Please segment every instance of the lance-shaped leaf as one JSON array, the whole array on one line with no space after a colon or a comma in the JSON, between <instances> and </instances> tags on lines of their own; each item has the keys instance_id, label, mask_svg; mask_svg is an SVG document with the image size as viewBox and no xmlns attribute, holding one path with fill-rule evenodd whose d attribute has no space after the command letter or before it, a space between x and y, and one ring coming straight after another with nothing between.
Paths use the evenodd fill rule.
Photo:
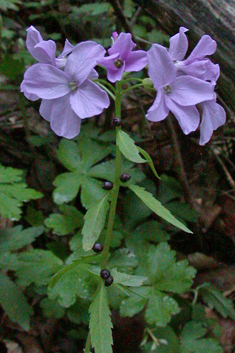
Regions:
<instances>
[{"instance_id":1,"label":"lance-shaped leaf","mask_svg":"<svg viewBox=\"0 0 235 353\"><path fill-rule=\"evenodd\" d=\"M92 346L95 350L96 353L112 353L112 346L113 342L112 337L112 330L113 326L111 321L110 314L111 314L108 303L107 293L106 289L102 283L97 290L95 294L92 302L89 309L90 315L90 321L89 325L91 337L91 342Z\"/></svg>"},{"instance_id":2,"label":"lance-shaped leaf","mask_svg":"<svg viewBox=\"0 0 235 353\"><path fill-rule=\"evenodd\" d=\"M130 274L118 272L116 268L113 268L112 271L112 275L114 279L114 283L117 284L121 284L125 286L138 287L142 285L147 279L147 277L141 276L130 275Z\"/></svg>"},{"instance_id":3,"label":"lance-shaped leaf","mask_svg":"<svg viewBox=\"0 0 235 353\"><path fill-rule=\"evenodd\" d=\"M14 283L6 276L0 272L0 303L3 308L12 321L16 322L25 330L29 330L30 324L30 316L33 312L24 295L20 288Z\"/></svg>"},{"instance_id":4,"label":"lance-shaped leaf","mask_svg":"<svg viewBox=\"0 0 235 353\"><path fill-rule=\"evenodd\" d=\"M158 200L154 198L152 194L148 192L142 187L135 185L128 185L128 186L150 209L160 217L162 218L173 225L179 228L188 233L193 233L186 226L175 218Z\"/></svg>"},{"instance_id":5,"label":"lance-shaped leaf","mask_svg":"<svg viewBox=\"0 0 235 353\"><path fill-rule=\"evenodd\" d=\"M135 144L134 140L131 139L128 134L123 131L120 128L117 133L117 144L120 150L125 157L129 160L136 163L146 163L146 159L145 161L139 154L139 152L137 147Z\"/></svg>"},{"instance_id":6,"label":"lance-shaped leaf","mask_svg":"<svg viewBox=\"0 0 235 353\"><path fill-rule=\"evenodd\" d=\"M108 197L109 193L107 193L102 199L94 203L88 210L84 218L85 221L84 226L82 230L83 238L83 247L85 251L91 250L95 242L98 238L104 226L106 217L108 210L109 206Z\"/></svg>"},{"instance_id":7,"label":"lance-shaped leaf","mask_svg":"<svg viewBox=\"0 0 235 353\"><path fill-rule=\"evenodd\" d=\"M154 166L154 164L151 157L150 156L146 151L138 146L137 147L140 153L144 156L152 171L157 178L160 179L160 178Z\"/></svg>"}]
</instances>

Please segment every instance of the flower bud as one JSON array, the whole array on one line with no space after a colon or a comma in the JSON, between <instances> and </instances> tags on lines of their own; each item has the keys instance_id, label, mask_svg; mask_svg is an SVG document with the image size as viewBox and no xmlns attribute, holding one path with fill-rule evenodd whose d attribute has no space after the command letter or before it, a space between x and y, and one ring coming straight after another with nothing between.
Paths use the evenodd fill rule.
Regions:
<instances>
[{"instance_id":1,"label":"flower bud","mask_svg":"<svg viewBox=\"0 0 235 353\"><path fill-rule=\"evenodd\" d=\"M147 89L153 88L153 83L151 79L150 78L146 78L142 80L142 82L143 86Z\"/></svg>"}]
</instances>

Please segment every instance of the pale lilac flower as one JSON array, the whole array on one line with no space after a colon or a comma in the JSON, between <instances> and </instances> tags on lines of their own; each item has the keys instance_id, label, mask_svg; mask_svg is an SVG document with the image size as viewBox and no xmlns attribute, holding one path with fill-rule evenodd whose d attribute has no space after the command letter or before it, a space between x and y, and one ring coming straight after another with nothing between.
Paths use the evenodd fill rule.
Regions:
<instances>
[{"instance_id":1,"label":"pale lilac flower","mask_svg":"<svg viewBox=\"0 0 235 353\"><path fill-rule=\"evenodd\" d=\"M99 62L100 65L106 67L107 71L107 77L109 81L114 82L121 80L124 72L133 72L131 71L137 72L141 70L146 66L147 62L147 57L146 52L142 50L132 51L132 49L137 45L132 41L130 33L123 33L123 32L118 35L114 34L113 39L113 43L112 47L108 50L109 56L102 58Z\"/></svg>"},{"instance_id":2,"label":"pale lilac flower","mask_svg":"<svg viewBox=\"0 0 235 353\"><path fill-rule=\"evenodd\" d=\"M64 48L61 54L57 58L55 57L56 53L56 45L54 41L50 40L44 41L40 33L34 26L30 26L27 30L26 46L32 56L40 63L50 64L57 67L62 68L65 66L66 60L66 55L72 52L74 46L66 39Z\"/></svg>"},{"instance_id":3,"label":"pale lilac flower","mask_svg":"<svg viewBox=\"0 0 235 353\"><path fill-rule=\"evenodd\" d=\"M208 82L187 75L177 76L177 69L172 60L171 56L165 48L155 43L147 53L149 65L149 75L157 91L157 96L155 101L147 113L146 118L151 121L160 121L166 118L170 111L174 114L180 125L184 133L187 134L197 129L200 121L200 115L195 105L202 102L214 99L214 86Z\"/></svg>"},{"instance_id":4,"label":"pale lilac flower","mask_svg":"<svg viewBox=\"0 0 235 353\"><path fill-rule=\"evenodd\" d=\"M223 108L218 103L217 104L215 99L213 100L204 102L200 104L203 110L202 116L202 120L200 126L200 137L199 144L201 145L205 145L210 139L213 133L213 131L225 123L226 119L226 114Z\"/></svg>"},{"instance_id":5,"label":"pale lilac flower","mask_svg":"<svg viewBox=\"0 0 235 353\"><path fill-rule=\"evenodd\" d=\"M183 60L186 54L188 47L188 40L185 33L189 30L183 27L180 27L179 33L170 38L170 42L169 53L177 68L179 74L185 74L205 80L216 81L218 78L220 73L219 64L213 64L207 56L213 54L216 50L217 45L215 41L208 35L204 35L200 40L187 59Z\"/></svg>"},{"instance_id":6,"label":"pale lilac flower","mask_svg":"<svg viewBox=\"0 0 235 353\"><path fill-rule=\"evenodd\" d=\"M97 77L94 69L100 57L104 56L105 50L101 45L91 41L87 41L77 45L66 61L64 71L50 64L39 63L32 66L26 71L21 87L21 91L26 95L32 95L43 99L40 108L40 113L44 119L50 121L52 130L58 135L68 138L72 138L79 134L80 130L81 120L101 113L103 109L109 107L109 99L107 93L97 85L91 81L91 77Z\"/></svg>"}]
</instances>

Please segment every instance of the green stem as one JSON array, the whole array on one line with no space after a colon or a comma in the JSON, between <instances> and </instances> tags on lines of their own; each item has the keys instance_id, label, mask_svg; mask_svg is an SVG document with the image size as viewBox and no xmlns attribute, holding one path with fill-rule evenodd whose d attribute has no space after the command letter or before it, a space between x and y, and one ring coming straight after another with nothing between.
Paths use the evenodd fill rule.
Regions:
<instances>
[{"instance_id":1,"label":"green stem","mask_svg":"<svg viewBox=\"0 0 235 353\"><path fill-rule=\"evenodd\" d=\"M124 84L130 81L134 81L141 82L142 84L143 79L132 77L133 78L129 78L122 80L122 84Z\"/></svg>"},{"instance_id":2,"label":"green stem","mask_svg":"<svg viewBox=\"0 0 235 353\"><path fill-rule=\"evenodd\" d=\"M115 96L108 88L101 83L97 81L96 83L107 92L114 101L115 101L116 97Z\"/></svg>"},{"instance_id":3,"label":"green stem","mask_svg":"<svg viewBox=\"0 0 235 353\"><path fill-rule=\"evenodd\" d=\"M119 192L120 184L121 162L121 153L116 143L116 158L115 163L116 161L115 172L115 178L112 191L112 196L110 209L108 223L107 231L104 245L104 249L102 253L101 269L105 269L107 265L110 246L115 217L117 201ZM115 116L121 118L121 82L117 82L116 85L116 89L115 110ZM121 127L116 127L116 135L120 128Z\"/></svg>"},{"instance_id":4,"label":"green stem","mask_svg":"<svg viewBox=\"0 0 235 353\"><path fill-rule=\"evenodd\" d=\"M98 83L100 82L102 84L107 85L105 86L109 87L110 91L111 89L114 94L116 93L115 87L111 84L105 80L99 78L99 79L94 80L94 82Z\"/></svg>"},{"instance_id":5,"label":"green stem","mask_svg":"<svg viewBox=\"0 0 235 353\"><path fill-rule=\"evenodd\" d=\"M122 95L123 95L128 92L132 90L133 89L145 86L141 83L142 84L137 84L126 89L122 91Z\"/></svg>"}]
</instances>

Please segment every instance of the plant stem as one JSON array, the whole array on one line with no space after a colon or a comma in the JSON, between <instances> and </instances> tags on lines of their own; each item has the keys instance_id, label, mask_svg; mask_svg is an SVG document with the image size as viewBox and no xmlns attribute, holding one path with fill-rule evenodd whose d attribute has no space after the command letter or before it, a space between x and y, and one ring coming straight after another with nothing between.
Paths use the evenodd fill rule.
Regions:
<instances>
[{"instance_id":1,"label":"plant stem","mask_svg":"<svg viewBox=\"0 0 235 353\"><path fill-rule=\"evenodd\" d=\"M123 95L128 92L132 90L133 89L145 86L141 83L139 84L137 84L126 89L122 91L122 95Z\"/></svg>"},{"instance_id":2,"label":"plant stem","mask_svg":"<svg viewBox=\"0 0 235 353\"><path fill-rule=\"evenodd\" d=\"M120 184L121 162L121 153L116 143L116 158L115 163L116 161L115 172L115 178L112 191L112 196L110 209L108 223L107 231L104 245L104 249L102 253L101 269L105 269L107 265L110 246L113 228L114 224L116 209L117 201L119 192ZM115 110L115 116L121 118L121 82L117 82L116 85L116 89ZM116 127L116 134L121 128L122 127Z\"/></svg>"}]
</instances>

